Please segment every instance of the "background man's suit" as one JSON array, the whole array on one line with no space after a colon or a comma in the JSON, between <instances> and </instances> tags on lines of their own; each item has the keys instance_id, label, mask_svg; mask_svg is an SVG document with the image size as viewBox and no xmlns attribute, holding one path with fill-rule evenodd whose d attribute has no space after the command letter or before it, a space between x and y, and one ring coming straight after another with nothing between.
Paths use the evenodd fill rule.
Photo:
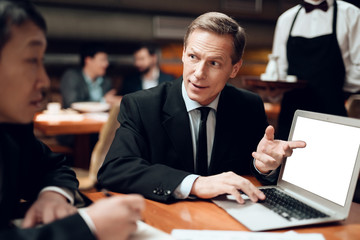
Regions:
<instances>
[{"instance_id":1,"label":"background man's suit","mask_svg":"<svg viewBox=\"0 0 360 240\"><path fill-rule=\"evenodd\" d=\"M66 188L75 192L78 184L74 172L64 165L65 158L59 154L52 153L49 148L37 140L33 134L33 125L0 124L0 229L0 239L32 239L36 240L49 239L95 239L92 235L88 227L79 214L71 216L43 227L24 230L10 227L10 220L15 217L19 208L20 198L30 202L35 201L41 189L47 186L56 186Z\"/></svg>"},{"instance_id":2,"label":"background man's suit","mask_svg":"<svg viewBox=\"0 0 360 240\"><path fill-rule=\"evenodd\" d=\"M119 91L119 95L123 95L127 94L140 90L142 90L142 85L141 74L139 73L125 79L121 88L121 91ZM174 76L165 73L161 71L160 70L159 75L158 84L160 84L167 81L171 81L174 80Z\"/></svg>"},{"instance_id":3,"label":"background man's suit","mask_svg":"<svg viewBox=\"0 0 360 240\"><path fill-rule=\"evenodd\" d=\"M83 102L90 101L90 97L89 90L84 78L83 73L81 69L70 69L65 72L61 79L61 91L63 103L63 108L69 108L73 102ZM104 95L112 89L112 84L111 79L107 77L103 77L104 81L101 85Z\"/></svg>"},{"instance_id":4,"label":"background man's suit","mask_svg":"<svg viewBox=\"0 0 360 240\"><path fill-rule=\"evenodd\" d=\"M172 193L186 176L194 172L194 159L189 118L181 92L182 77L176 81L164 83L153 89L141 91L127 95L122 100L119 117L120 127L117 131L114 140L103 165L99 172L98 178L100 185L110 190L125 193L141 193L147 198L165 202L173 200ZM256 150L257 145L264 134L267 123L263 103L260 97L250 92L226 85L221 93L217 111L215 135L211 161L209 168L209 175L220 173L227 171L233 171L239 175L250 174L253 167L251 153Z\"/></svg>"}]
</instances>

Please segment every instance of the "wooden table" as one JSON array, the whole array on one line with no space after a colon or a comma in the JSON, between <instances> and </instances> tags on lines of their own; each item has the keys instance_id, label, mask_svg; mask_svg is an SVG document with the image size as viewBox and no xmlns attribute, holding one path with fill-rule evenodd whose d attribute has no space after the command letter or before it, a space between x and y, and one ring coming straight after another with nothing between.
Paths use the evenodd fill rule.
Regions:
<instances>
[{"instance_id":1,"label":"wooden table","mask_svg":"<svg viewBox=\"0 0 360 240\"><path fill-rule=\"evenodd\" d=\"M39 130L46 135L51 136L53 136L63 134L85 134L98 133L101 129L105 122L92 119L89 119L85 118L81 121L62 121L58 122L42 121L34 121L34 127Z\"/></svg>"},{"instance_id":2,"label":"wooden table","mask_svg":"<svg viewBox=\"0 0 360 240\"><path fill-rule=\"evenodd\" d=\"M34 128L38 130L47 136L51 136L62 135L66 134L75 135L75 140L73 153L74 159L74 166L79 168L88 169L90 161L91 152L90 145L90 134L99 133L105 121L84 117L79 121L66 121L38 120L37 114L34 119Z\"/></svg>"},{"instance_id":3,"label":"wooden table","mask_svg":"<svg viewBox=\"0 0 360 240\"><path fill-rule=\"evenodd\" d=\"M256 76L244 76L243 79L244 77L245 84L251 86L256 87L260 87L274 89L279 89L290 90L296 88L302 88L306 86L306 81L302 80L298 80L294 82L288 82L284 80L272 81L265 81L260 79L260 77Z\"/></svg>"},{"instance_id":4,"label":"wooden table","mask_svg":"<svg viewBox=\"0 0 360 240\"><path fill-rule=\"evenodd\" d=\"M218 207L210 201L199 200L195 201L182 201L171 204L165 204L146 199L146 208L143 215L143 220L148 224L170 234L173 229L218 230L250 231L248 229L229 215L222 209ZM360 236L360 204L353 203L351 209L349 218L345 221L323 225L317 225L274 231L271 232L285 232L291 230L293 230L299 233L319 233L323 234L326 240L358 240ZM104 194L100 192L88 193L86 194L91 200L95 201L104 197ZM261 185L252 177L249 179L258 186Z\"/></svg>"},{"instance_id":5,"label":"wooden table","mask_svg":"<svg viewBox=\"0 0 360 240\"><path fill-rule=\"evenodd\" d=\"M283 93L290 90L298 88L303 88L306 86L307 82L303 80L298 80L295 82L279 81L264 81L259 78L261 77L255 76L244 76L243 81L246 87L250 90L257 92L262 98L264 102L268 102L277 103L281 101Z\"/></svg>"}]
</instances>

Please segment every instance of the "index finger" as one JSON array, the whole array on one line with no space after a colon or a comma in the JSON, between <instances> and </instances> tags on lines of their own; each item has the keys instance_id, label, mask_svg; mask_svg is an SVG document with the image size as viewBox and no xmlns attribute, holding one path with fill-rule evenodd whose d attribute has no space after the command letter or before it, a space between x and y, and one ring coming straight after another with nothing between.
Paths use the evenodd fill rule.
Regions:
<instances>
[{"instance_id":1,"label":"index finger","mask_svg":"<svg viewBox=\"0 0 360 240\"><path fill-rule=\"evenodd\" d=\"M289 141L288 144L291 149L301 148L305 148L306 146L306 142L304 141L300 141L301 140L297 141Z\"/></svg>"}]
</instances>

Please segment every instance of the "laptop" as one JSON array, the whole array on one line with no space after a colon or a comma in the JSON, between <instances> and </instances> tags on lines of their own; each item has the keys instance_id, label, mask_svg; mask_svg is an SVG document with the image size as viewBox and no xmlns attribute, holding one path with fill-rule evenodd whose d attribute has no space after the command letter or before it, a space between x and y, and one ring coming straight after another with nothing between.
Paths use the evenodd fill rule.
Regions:
<instances>
[{"instance_id":1,"label":"laptop","mask_svg":"<svg viewBox=\"0 0 360 240\"><path fill-rule=\"evenodd\" d=\"M360 165L360 156L359 152L360 142L360 120L356 119L299 110L295 112L288 140L304 140L308 145L304 148L294 150L292 156L287 158L282 165L276 186L261 187L267 197L265 201L257 203L252 203L247 196L243 195L247 202L242 205L237 203L231 195L223 195L211 200L217 205L252 231L262 231L345 220L348 216L358 178ZM274 203L269 195L275 193L279 199L285 198L281 203Z\"/></svg>"}]
</instances>

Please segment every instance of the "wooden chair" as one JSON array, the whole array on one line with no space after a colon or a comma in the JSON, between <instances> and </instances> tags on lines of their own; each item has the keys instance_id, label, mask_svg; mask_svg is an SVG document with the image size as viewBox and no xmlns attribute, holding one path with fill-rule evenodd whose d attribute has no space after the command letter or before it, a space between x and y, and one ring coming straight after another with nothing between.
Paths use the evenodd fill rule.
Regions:
<instances>
[{"instance_id":1,"label":"wooden chair","mask_svg":"<svg viewBox=\"0 0 360 240\"><path fill-rule=\"evenodd\" d=\"M90 189L94 187L97 181L97 173L103 162L112 142L114 138L116 129L120 126L119 122L117 121L117 117L120 109L120 105L112 107L109 113L109 117L107 121L102 128L99 134L99 139L96 144L92 152L90 162L89 171L84 174L84 170L80 169L74 169L77 175L79 182L79 190L86 190Z\"/></svg>"}]
</instances>

